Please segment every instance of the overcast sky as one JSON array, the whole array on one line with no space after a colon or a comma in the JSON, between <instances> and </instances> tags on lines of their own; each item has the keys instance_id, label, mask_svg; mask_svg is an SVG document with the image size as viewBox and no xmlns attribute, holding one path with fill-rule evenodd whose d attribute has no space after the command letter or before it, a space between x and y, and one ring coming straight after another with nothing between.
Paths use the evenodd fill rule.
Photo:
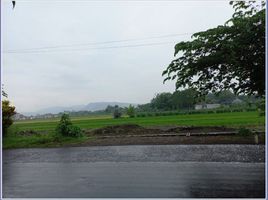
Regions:
<instances>
[{"instance_id":1,"label":"overcast sky","mask_svg":"<svg viewBox=\"0 0 268 200\"><path fill-rule=\"evenodd\" d=\"M178 42L190 39L190 33L205 30L222 24L231 17L233 10L227 1L148 1L144 2L138 1L99 1L37 0L17 0L16 7L12 10L11 0L4 0L2 8L2 39L3 43L2 82L9 98L16 107L18 112L31 112L53 106L67 106L102 101L115 101L135 103L147 103L158 92L173 92L175 88L175 82L163 83L162 72L174 57L174 45ZM126 41L108 43L119 40L128 40Z\"/></svg>"}]
</instances>

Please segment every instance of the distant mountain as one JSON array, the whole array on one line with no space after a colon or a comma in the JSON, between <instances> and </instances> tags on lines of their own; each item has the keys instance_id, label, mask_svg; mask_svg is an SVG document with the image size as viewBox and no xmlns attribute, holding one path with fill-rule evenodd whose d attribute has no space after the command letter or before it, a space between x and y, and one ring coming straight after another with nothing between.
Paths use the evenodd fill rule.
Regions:
<instances>
[{"instance_id":1,"label":"distant mountain","mask_svg":"<svg viewBox=\"0 0 268 200\"><path fill-rule=\"evenodd\" d=\"M117 105L120 107L127 107L131 104L132 105L137 106L137 104L120 102L93 102L95 103L90 103L86 105L78 105L66 107L60 106L50 107L34 112L22 112L22 114L27 116L41 114L46 114L48 113L55 114L66 111L94 111L103 110L109 105L113 106Z\"/></svg>"},{"instance_id":2,"label":"distant mountain","mask_svg":"<svg viewBox=\"0 0 268 200\"><path fill-rule=\"evenodd\" d=\"M83 109L84 110L92 111L103 110L109 105L113 106L118 105L120 107L128 107L130 104L136 106L137 104L126 103L118 102L96 102L94 103L90 103L86 105Z\"/></svg>"}]
</instances>

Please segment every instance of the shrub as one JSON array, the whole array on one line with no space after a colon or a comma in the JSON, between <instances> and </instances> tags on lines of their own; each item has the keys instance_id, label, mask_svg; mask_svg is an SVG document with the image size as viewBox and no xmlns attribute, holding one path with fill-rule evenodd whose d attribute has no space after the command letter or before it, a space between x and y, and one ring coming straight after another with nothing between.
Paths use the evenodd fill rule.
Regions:
<instances>
[{"instance_id":1,"label":"shrub","mask_svg":"<svg viewBox=\"0 0 268 200\"><path fill-rule=\"evenodd\" d=\"M257 106L258 106L259 114L259 116L264 116L265 114L265 99L261 99Z\"/></svg>"},{"instance_id":2,"label":"shrub","mask_svg":"<svg viewBox=\"0 0 268 200\"><path fill-rule=\"evenodd\" d=\"M247 136L248 136L253 134L251 130L244 127L240 127L238 133L238 135Z\"/></svg>"},{"instance_id":3,"label":"shrub","mask_svg":"<svg viewBox=\"0 0 268 200\"><path fill-rule=\"evenodd\" d=\"M81 137L83 134L82 130L79 127L72 125L72 123L70 119L68 114L63 114L59 123L57 126L56 131L58 134L59 135L64 136L77 137Z\"/></svg>"},{"instance_id":4,"label":"shrub","mask_svg":"<svg viewBox=\"0 0 268 200\"><path fill-rule=\"evenodd\" d=\"M146 114L142 113L141 116L142 117L146 117Z\"/></svg>"},{"instance_id":5,"label":"shrub","mask_svg":"<svg viewBox=\"0 0 268 200\"><path fill-rule=\"evenodd\" d=\"M83 132L82 131L79 127L75 126L71 125L73 126L68 126L68 136L75 137L82 137L83 136Z\"/></svg>"},{"instance_id":6,"label":"shrub","mask_svg":"<svg viewBox=\"0 0 268 200\"><path fill-rule=\"evenodd\" d=\"M231 111L236 112L243 112L243 109L234 109Z\"/></svg>"},{"instance_id":7,"label":"shrub","mask_svg":"<svg viewBox=\"0 0 268 200\"><path fill-rule=\"evenodd\" d=\"M166 113L170 116L175 115L173 113L175 112L170 111Z\"/></svg>"},{"instance_id":8,"label":"shrub","mask_svg":"<svg viewBox=\"0 0 268 200\"><path fill-rule=\"evenodd\" d=\"M129 106L127 109L127 115L131 118L135 117L135 110L134 106L130 105Z\"/></svg>"},{"instance_id":9,"label":"shrub","mask_svg":"<svg viewBox=\"0 0 268 200\"><path fill-rule=\"evenodd\" d=\"M149 117L152 117L154 115L151 113L147 113L148 118Z\"/></svg>"},{"instance_id":10,"label":"shrub","mask_svg":"<svg viewBox=\"0 0 268 200\"><path fill-rule=\"evenodd\" d=\"M116 120L116 118L120 118L122 114L121 113L119 110L119 109L118 105L115 105L115 108L113 114L113 116Z\"/></svg>"},{"instance_id":11,"label":"shrub","mask_svg":"<svg viewBox=\"0 0 268 200\"><path fill-rule=\"evenodd\" d=\"M247 108L246 110L247 112L256 111L258 109L254 108Z\"/></svg>"}]
</instances>

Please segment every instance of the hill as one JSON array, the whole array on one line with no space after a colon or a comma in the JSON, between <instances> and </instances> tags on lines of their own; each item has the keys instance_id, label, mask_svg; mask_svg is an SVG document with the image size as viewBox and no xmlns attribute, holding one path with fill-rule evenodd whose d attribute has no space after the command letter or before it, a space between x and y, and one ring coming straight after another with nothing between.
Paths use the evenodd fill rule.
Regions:
<instances>
[{"instance_id":1,"label":"hill","mask_svg":"<svg viewBox=\"0 0 268 200\"><path fill-rule=\"evenodd\" d=\"M120 107L128 107L130 104L136 106L137 104L121 102L94 102L86 105L76 105L67 107L61 106L50 107L36 111L37 112L22 112L22 114L27 116L41 114L48 114L46 113L56 114L60 112L69 111L92 111L103 110L109 105L113 106L117 105Z\"/></svg>"}]
</instances>

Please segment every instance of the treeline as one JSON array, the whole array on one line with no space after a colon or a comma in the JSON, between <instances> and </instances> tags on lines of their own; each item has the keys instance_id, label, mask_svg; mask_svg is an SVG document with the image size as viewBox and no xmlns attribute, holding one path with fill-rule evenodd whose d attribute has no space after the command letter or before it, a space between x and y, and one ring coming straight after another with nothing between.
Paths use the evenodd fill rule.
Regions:
<instances>
[{"instance_id":1,"label":"treeline","mask_svg":"<svg viewBox=\"0 0 268 200\"><path fill-rule=\"evenodd\" d=\"M169 111L176 110L183 111L187 111L194 110L196 104L219 104L223 107L256 107L260 99L254 96L236 95L230 91L226 90L216 94L210 93L202 98L196 98L196 94L195 90L191 89L187 89L180 91L176 91L172 93L160 93L155 96L148 104L139 105L136 110L139 112L146 112Z\"/></svg>"},{"instance_id":2,"label":"treeline","mask_svg":"<svg viewBox=\"0 0 268 200\"><path fill-rule=\"evenodd\" d=\"M114 106L109 105L105 108L107 109L95 111L66 111L58 113L57 116L60 116L64 114L67 114L71 116L90 116L95 115L93 116L109 114L116 112L114 111L117 110L122 114L127 112L127 108L125 107L123 108L116 105Z\"/></svg>"},{"instance_id":3,"label":"treeline","mask_svg":"<svg viewBox=\"0 0 268 200\"><path fill-rule=\"evenodd\" d=\"M152 98L150 102L146 104L142 104L135 107L130 105L129 107L120 107L116 105L114 106L108 105L105 110L93 111L81 111L63 112L68 114L71 116L79 116L102 115L108 114L114 115L114 118L118 118L123 115L127 115L131 117L138 116L136 117L151 116L173 115L178 114L190 114L212 112L230 112L251 111L256 110L261 100L255 96L237 95L230 91L231 90L226 90L216 94L210 93L201 99L202 98L196 98L196 94L195 90L191 89L184 89L186 90L176 91L172 93L167 92L161 93L156 94L154 98ZM205 111L207 110L197 111L195 109L195 104L220 104L220 107L215 110ZM60 115L64 113L59 113Z\"/></svg>"}]
</instances>

